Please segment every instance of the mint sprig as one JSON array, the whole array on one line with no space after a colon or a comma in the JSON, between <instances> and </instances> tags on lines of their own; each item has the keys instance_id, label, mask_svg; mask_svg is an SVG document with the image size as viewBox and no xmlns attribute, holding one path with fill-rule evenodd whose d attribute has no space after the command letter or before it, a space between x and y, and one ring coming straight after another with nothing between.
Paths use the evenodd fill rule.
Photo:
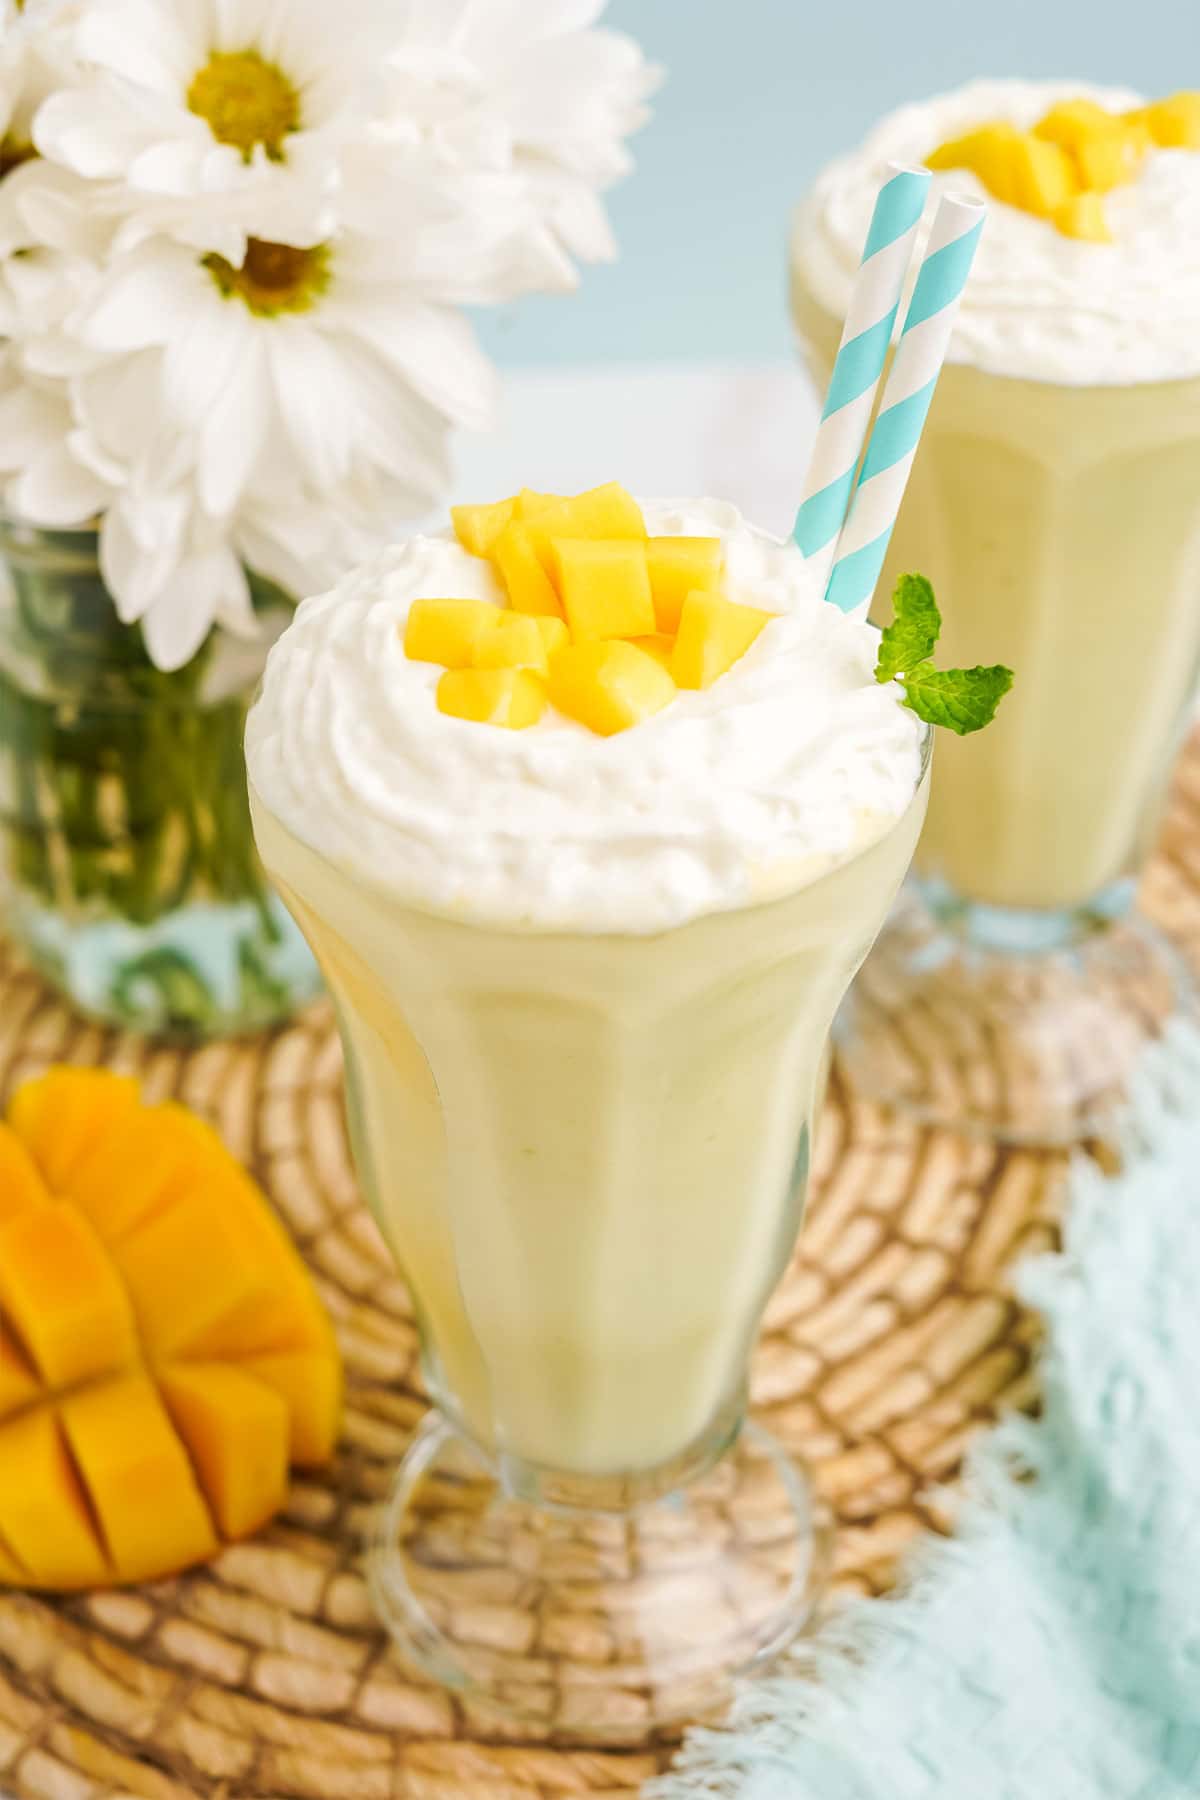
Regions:
<instances>
[{"instance_id":1,"label":"mint sprig","mask_svg":"<svg viewBox=\"0 0 1200 1800\"><path fill-rule=\"evenodd\" d=\"M905 688L905 704L924 721L965 736L989 725L1014 679L1012 670L1002 665L938 671L931 661L943 624L930 582L923 576L910 574L900 576L893 595L894 621L882 632L875 674L880 683L896 680Z\"/></svg>"}]
</instances>

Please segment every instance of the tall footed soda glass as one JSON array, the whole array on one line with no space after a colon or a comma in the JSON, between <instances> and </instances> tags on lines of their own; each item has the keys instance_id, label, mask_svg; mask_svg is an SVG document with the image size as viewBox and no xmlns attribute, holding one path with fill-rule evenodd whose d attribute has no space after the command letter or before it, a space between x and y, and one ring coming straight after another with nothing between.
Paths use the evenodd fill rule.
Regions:
<instances>
[{"instance_id":1,"label":"tall footed soda glass","mask_svg":"<svg viewBox=\"0 0 1200 1800\"><path fill-rule=\"evenodd\" d=\"M878 592L909 567L928 573L943 605L946 654L961 665L997 656L1018 671L1014 691L989 732L940 745L938 778L910 887L839 1021L839 1039L855 1079L869 1091L934 1120L1018 1141L1067 1143L1106 1131L1136 1082L1148 1048L1194 1002L1190 977L1170 945L1136 908L1136 886L1158 829L1171 769L1191 712L1200 664L1200 341L1192 328L1200 282L1186 219L1200 228L1200 153L1153 150L1136 181L1104 197L1113 243L1076 243L1044 220L996 202L963 306L952 356L935 396ZM828 169L800 218L793 251L796 319L817 371L827 368L836 346L836 245L883 157L920 157L994 116L1026 127L1080 84L979 83L886 120L861 152ZM1104 92L1092 97L1117 112L1137 97Z\"/></svg>"},{"instance_id":2,"label":"tall footed soda glass","mask_svg":"<svg viewBox=\"0 0 1200 1800\"><path fill-rule=\"evenodd\" d=\"M764 1432L745 1424L748 1363L766 1301L791 1256L803 1210L813 1116L831 1019L902 881L925 815L928 735L870 676L874 633L820 605L797 551L761 540L725 508L647 509L651 530L722 536L745 595L783 614L721 682L611 740L550 716L519 735L441 717L432 701L437 672L404 660L399 633L417 595L493 592L490 574L445 540L418 540L330 602L309 602L272 662L247 742L259 850L323 965L346 1049L351 1140L365 1191L411 1287L434 1410L415 1436L385 1509L371 1559L374 1602L405 1650L479 1709L569 1734L630 1736L722 1704L731 1675L772 1655L804 1625L820 1575L821 1546L804 1474ZM795 680L828 689L814 740L812 692L789 694ZM762 780L774 783L774 819L751 817Z\"/></svg>"}]
</instances>

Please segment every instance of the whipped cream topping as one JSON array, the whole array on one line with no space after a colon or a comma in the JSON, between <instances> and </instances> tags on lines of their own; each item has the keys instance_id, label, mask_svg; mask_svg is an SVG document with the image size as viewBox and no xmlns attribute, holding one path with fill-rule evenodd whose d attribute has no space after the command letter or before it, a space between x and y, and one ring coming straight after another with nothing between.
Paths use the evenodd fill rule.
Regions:
<instances>
[{"instance_id":1,"label":"whipped cream topping","mask_svg":"<svg viewBox=\"0 0 1200 1800\"><path fill-rule=\"evenodd\" d=\"M1200 151L1150 149L1135 181L1103 196L1113 245L1095 244L1064 237L1052 223L998 201L967 171L941 171L933 177L933 192L967 193L987 200L989 215L955 329L950 358L997 374L1074 385L1120 385L1200 375ZM800 211L793 248L796 275L817 301L840 321L844 317L878 187L890 159L918 165L939 145L985 123L1003 119L1028 129L1058 100L1085 96L1119 112L1145 103L1133 90L1097 87L1078 81L987 80L900 110L885 118L858 149L827 166Z\"/></svg>"},{"instance_id":2,"label":"whipped cream topping","mask_svg":"<svg viewBox=\"0 0 1200 1800\"><path fill-rule=\"evenodd\" d=\"M823 602L814 572L797 550L749 528L731 505L703 501L646 504L647 527L654 534L717 535L725 538L729 595L778 614L743 658L708 691L683 693L662 713L608 740L548 709L540 724L518 733L442 715L434 702L440 668L407 659L401 642L408 609L418 597L502 598L490 568L446 536L418 537L397 545L328 594L305 601L271 655L247 732L248 767L257 797L294 836L353 876L424 909L503 927L643 934L792 891L882 835L909 807L921 776L925 728L902 704L900 689L873 680L878 632Z\"/></svg>"}]
</instances>

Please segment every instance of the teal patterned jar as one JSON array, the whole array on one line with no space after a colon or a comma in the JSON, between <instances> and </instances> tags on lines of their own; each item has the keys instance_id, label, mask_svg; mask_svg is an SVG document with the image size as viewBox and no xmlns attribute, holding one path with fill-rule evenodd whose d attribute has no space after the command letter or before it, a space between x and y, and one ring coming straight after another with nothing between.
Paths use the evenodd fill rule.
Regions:
<instances>
[{"instance_id":1,"label":"teal patterned jar","mask_svg":"<svg viewBox=\"0 0 1200 1800\"><path fill-rule=\"evenodd\" d=\"M263 583L252 584L262 634L250 642L215 629L193 661L176 672L161 672L148 660L139 627L122 625L101 576L95 532L43 531L0 518L0 891L4 928L40 970L81 1012L101 1021L188 1042L260 1028L284 1019L317 991L318 976L306 946L264 877L252 840L242 748L245 717L268 649L291 615L285 596Z\"/></svg>"}]
</instances>

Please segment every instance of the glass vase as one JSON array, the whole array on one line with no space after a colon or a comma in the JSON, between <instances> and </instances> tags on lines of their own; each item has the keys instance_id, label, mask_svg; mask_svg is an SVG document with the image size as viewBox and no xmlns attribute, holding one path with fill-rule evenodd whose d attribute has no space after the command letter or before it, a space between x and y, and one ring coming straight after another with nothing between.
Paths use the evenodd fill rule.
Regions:
<instances>
[{"instance_id":1,"label":"glass vase","mask_svg":"<svg viewBox=\"0 0 1200 1800\"><path fill-rule=\"evenodd\" d=\"M262 632L250 642L215 629L195 658L178 671L162 672L149 661L139 628L121 625L99 569L97 535L90 531L48 532L0 518L0 882L5 928L39 970L78 1010L98 1021L186 1042L253 1030L282 1020L317 991L319 978L304 941L268 884L254 848L247 801L242 742L245 718L268 648L291 616L286 597L262 583L252 584Z\"/></svg>"}]
</instances>

